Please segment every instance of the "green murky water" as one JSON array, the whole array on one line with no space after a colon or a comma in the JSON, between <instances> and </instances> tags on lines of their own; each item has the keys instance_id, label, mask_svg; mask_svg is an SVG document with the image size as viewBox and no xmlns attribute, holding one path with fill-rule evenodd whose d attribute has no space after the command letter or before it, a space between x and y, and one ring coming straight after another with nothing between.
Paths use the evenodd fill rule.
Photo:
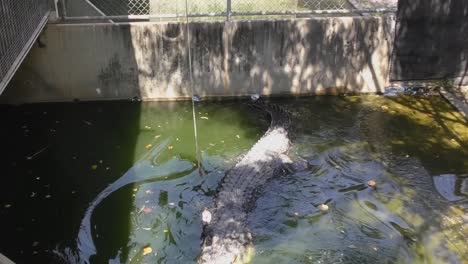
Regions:
<instances>
[{"instance_id":1,"label":"green murky water","mask_svg":"<svg viewBox=\"0 0 468 264\"><path fill-rule=\"evenodd\" d=\"M135 102L110 102L26 105L17 107L1 106L2 115L1 146L4 154L0 163L2 179L0 198L0 251L18 263L115 263L194 263L200 250L201 221L200 214L204 207L210 207L217 187L223 176L266 130L268 123L265 115L254 110L243 101L197 102L198 127L203 173L197 168L190 102L139 103ZM255 237L256 254L252 263L462 263L468 259L468 151L468 122L439 97L422 98L408 97L385 98L370 96L366 97L322 97L274 100L292 113L294 127L292 133L293 144L290 154L293 160L300 158L308 162L307 170L280 175L265 186L255 208L250 215L248 223ZM328 204L328 212L319 211L319 204ZM367 186L370 179L376 182L376 188Z\"/></svg>"}]
</instances>

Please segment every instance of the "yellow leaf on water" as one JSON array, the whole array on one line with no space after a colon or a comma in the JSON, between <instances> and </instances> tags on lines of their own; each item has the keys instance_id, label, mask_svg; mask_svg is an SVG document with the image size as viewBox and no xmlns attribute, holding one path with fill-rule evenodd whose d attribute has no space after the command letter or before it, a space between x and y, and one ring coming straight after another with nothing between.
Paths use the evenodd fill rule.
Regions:
<instances>
[{"instance_id":1,"label":"yellow leaf on water","mask_svg":"<svg viewBox=\"0 0 468 264\"><path fill-rule=\"evenodd\" d=\"M168 150L172 150L174 147L175 146L169 145L168 148Z\"/></svg>"},{"instance_id":2,"label":"yellow leaf on water","mask_svg":"<svg viewBox=\"0 0 468 264\"><path fill-rule=\"evenodd\" d=\"M145 146L146 149L150 149L152 146L152 144L149 144Z\"/></svg>"},{"instance_id":3,"label":"yellow leaf on water","mask_svg":"<svg viewBox=\"0 0 468 264\"><path fill-rule=\"evenodd\" d=\"M144 247L143 250L143 255L146 255L152 253L153 250L152 249L150 246L146 246L148 247Z\"/></svg>"},{"instance_id":4,"label":"yellow leaf on water","mask_svg":"<svg viewBox=\"0 0 468 264\"><path fill-rule=\"evenodd\" d=\"M329 210L329 206L325 204L323 204L319 205L319 207L320 211L325 212Z\"/></svg>"},{"instance_id":5,"label":"yellow leaf on water","mask_svg":"<svg viewBox=\"0 0 468 264\"><path fill-rule=\"evenodd\" d=\"M372 187L376 187L377 184L375 180L370 180L367 182L368 186Z\"/></svg>"}]
</instances>

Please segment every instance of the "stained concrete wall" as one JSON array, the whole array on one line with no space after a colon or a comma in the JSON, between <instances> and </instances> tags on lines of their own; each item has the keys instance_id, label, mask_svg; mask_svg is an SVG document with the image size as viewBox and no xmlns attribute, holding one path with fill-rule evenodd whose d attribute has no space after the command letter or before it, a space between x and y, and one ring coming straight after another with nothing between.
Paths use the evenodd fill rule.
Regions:
<instances>
[{"instance_id":1,"label":"stained concrete wall","mask_svg":"<svg viewBox=\"0 0 468 264\"><path fill-rule=\"evenodd\" d=\"M285 94L318 94L348 92L366 93L383 91L389 80L389 61L392 44L394 19L390 17L353 17L266 21L249 21L198 23L190 23L190 40L193 68L194 92L203 96L235 96L259 93L270 95ZM126 24L49 25L41 37L41 47L35 47L2 98L4 102L23 102L110 99L124 99L138 96L144 99L174 99L191 97L187 56L187 36L184 24L170 23L134 23Z\"/></svg>"},{"instance_id":2,"label":"stained concrete wall","mask_svg":"<svg viewBox=\"0 0 468 264\"><path fill-rule=\"evenodd\" d=\"M398 80L407 80L453 78L458 77L461 83L468 84L468 1L426 0L399 0L397 19L397 33L395 41L395 46L394 59L391 79Z\"/></svg>"}]
</instances>

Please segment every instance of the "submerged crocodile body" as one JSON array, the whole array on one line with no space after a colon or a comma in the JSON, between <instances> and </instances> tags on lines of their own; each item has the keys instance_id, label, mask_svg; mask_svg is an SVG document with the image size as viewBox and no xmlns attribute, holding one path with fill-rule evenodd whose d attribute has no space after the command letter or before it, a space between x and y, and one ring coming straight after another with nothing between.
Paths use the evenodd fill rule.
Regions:
<instances>
[{"instance_id":1,"label":"submerged crocodile body","mask_svg":"<svg viewBox=\"0 0 468 264\"><path fill-rule=\"evenodd\" d=\"M202 215L204 226L201 255L198 263L243 263L248 261L253 249L252 237L246 225L247 215L255 203L256 191L283 168L285 162L290 162L285 153L291 144L288 135L288 129L290 125L290 119L288 113L278 106L259 102L258 106L265 110L271 117L270 127L262 137L239 162L225 176L215 198L215 205L213 209L205 210Z\"/></svg>"}]
</instances>

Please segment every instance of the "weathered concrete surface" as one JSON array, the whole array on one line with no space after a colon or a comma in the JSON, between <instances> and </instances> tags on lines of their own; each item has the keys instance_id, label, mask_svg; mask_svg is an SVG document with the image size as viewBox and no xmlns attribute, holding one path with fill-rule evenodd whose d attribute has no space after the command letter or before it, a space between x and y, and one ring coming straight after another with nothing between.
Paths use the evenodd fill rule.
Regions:
<instances>
[{"instance_id":1,"label":"weathered concrete surface","mask_svg":"<svg viewBox=\"0 0 468 264\"><path fill-rule=\"evenodd\" d=\"M440 91L441 95L454 107L468 120L468 87L466 86L464 87L452 87L442 88Z\"/></svg>"},{"instance_id":2,"label":"weathered concrete surface","mask_svg":"<svg viewBox=\"0 0 468 264\"><path fill-rule=\"evenodd\" d=\"M15 264L15 263L2 254L0 252L0 264Z\"/></svg>"},{"instance_id":3,"label":"weathered concrete surface","mask_svg":"<svg viewBox=\"0 0 468 264\"><path fill-rule=\"evenodd\" d=\"M190 29L195 93L205 96L235 96L259 93L268 95L283 94L319 94L345 92L365 93L382 91L389 80L389 59L392 48L394 17L358 17L322 18L270 21L248 21L201 23L190 23ZM35 47L2 98L3 102L15 103L22 102L115 99L131 98L137 96L147 100L184 98L191 96L188 71L185 24L169 23L134 23L124 24L49 25L41 37L42 47Z\"/></svg>"},{"instance_id":4,"label":"weathered concrete surface","mask_svg":"<svg viewBox=\"0 0 468 264\"><path fill-rule=\"evenodd\" d=\"M395 48L392 72L391 76L392 80L405 80L434 79L460 77L461 84L468 84L468 1L424 0L399 0L397 19L397 32L395 42Z\"/></svg>"}]
</instances>

